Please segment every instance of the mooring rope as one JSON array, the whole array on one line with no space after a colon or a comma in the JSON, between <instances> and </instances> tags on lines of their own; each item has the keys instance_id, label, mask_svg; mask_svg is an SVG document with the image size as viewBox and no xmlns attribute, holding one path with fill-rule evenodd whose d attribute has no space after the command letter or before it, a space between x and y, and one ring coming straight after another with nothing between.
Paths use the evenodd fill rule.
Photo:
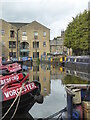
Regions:
<instances>
[{"instance_id":1,"label":"mooring rope","mask_svg":"<svg viewBox=\"0 0 90 120\"><path fill-rule=\"evenodd\" d=\"M18 102L17 103L16 108L10 120L12 120L15 115L16 111L17 111L20 100L22 91L21 92L19 96ZM23 88L25 84L23 84L22 87Z\"/></svg>"},{"instance_id":2,"label":"mooring rope","mask_svg":"<svg viewBox=\"0 0 90 120\"><path fill-rule=\"evenodd\" d=\"M15 115L16 112L20 101L20 95L15 109L15 110L10 120L12 120Z\"/></svg>"},{"instance_id":3,"label":"mooring rope","mask_svg":"<svg viewBox=\"0 0 90 120\"><path fill-rule=\"evenodd\" d=\"M4 119L5 117L11 109L20 95L21 95L23 87L24 87L24 84L22 84L22 87L21 87L19 92L13 102L9 108L0 120ZM17 103L17 107L15 108L17 108L19 103ZM16 111L15 110L15 112L16 112ZM14 115L14 114L13 113L13 115ZM13 116L12 115L12 117L13 117Z\"/></svg>"}]
</instances>

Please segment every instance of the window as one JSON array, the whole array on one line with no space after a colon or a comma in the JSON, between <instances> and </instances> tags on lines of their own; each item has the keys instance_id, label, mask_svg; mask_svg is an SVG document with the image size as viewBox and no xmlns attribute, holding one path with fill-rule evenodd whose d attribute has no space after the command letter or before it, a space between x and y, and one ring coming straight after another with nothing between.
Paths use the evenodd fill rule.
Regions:
<instances>
[{"instance_id":1,"label":"window","mask_svg":"<svg viewBox=\"0 0 90 120\"><path fill-rule=\"evenodd\" d=\"M46 56L46 52L45 52L42 54Z\"/></svg>"},{"instance_id":2,"label":"window","mask_svg":"<svg viewBox=\"0 0 90 120\"><path fill-rule=\"evenodd\" d=\"M9 41L9 48L16 48L16 41Z\"/></svg>"},{"instance_id":3,"label":"window","mask_svg":"<svg viewBox=\"0 0 90 120\"><path fill-rule=\"evenodd\" d=\"M33 48L39 48L39 42L33 42Z\"/></svg>"},{"instance_id":4,"label":"window","mask_svg":"<svg viewBox=\"0 0 90 120\"><path fill-rule=\"evenodd\" d=\"M37 47L38 49L39 47L39 42L36 43Z\"/></svg>"},{"instance_id":5,"label":"window","mask_svg":"<svg viewBox=\"0 0 90 120\"><path fill-rule=\"evenodd\" d=\"M25 42L21 42L23 43L20 43L20 49L29 49L29 43Z\"/></svg>"},{"instance_id":6,"label":"window","mask_svg":"<svg viewBox=\"0 0 90 120\"><path fill-rule=\"evenodd\" d=\"M33 48L35 48L35 42L33 42Z\"/></svg>"},{"instance_id":7,"label":"window","mask_svg":"<svg viewBox=\"0 0 90 120\"><path fill-rule=\"evenodd\" d=\"M10 37L12 38L16 37L15 36L14 30L10 30Z\"/></svg>"},{"instance_id":8,"label":"window","mask_svg":"<svg viewBox=\"0 0 90 120\"><path fill-rule=\"evenodd\" d=\"M3 30L1 30L1 35L4 35L5 33L5 31Z\"/></svg>"},{"instance_id":9,"label":"window","mask_svg":"<svg viewBox=\"0 0 90 120\"><path fill-rule=\"evenodd\" d=\"M39 71L39 66L33 66L33 71Z\"/></svg>"},{"instance_id":10,"label":"window","mask_svg":"<svg viewBox=\"0 0 90 120\"><path fill-rule=\"evenodd\" d=\"M44 40L43 44L44 48L46 46L46 42Z\"/></svg>"},{"instance_id":11,"label":"window","mask_svg":"<svg viewBox=\"0 0 90 120\"><path fill-rule=\"evenodd\" d=\"M38 39L38 32L36 30L34 33L34 39Z\"/></svg>"},{"instance_id":12,"label":"window","mask_svg":"<svg viewBox=\"0 0 90 120\"><path fill-rule=\"evenodd\" d=\"M33 52L33 58L39 58L39 52Z\"/></svg>"},{"instance_id":13,"label":"window","mask_svg":"<svg viewBox=\"0 0 90 120\"><path fill-rule=\"evenodd\" d=\"M12 57L16 57L16 52L9 52L9 56Z\"/></svg>"},{"instance_id":14,"label":"window","mask_svg":"<svg viewBox=\"0 0 90 120\"><path fill-rule=\"evenodd\" d=\"M23 31L22 34L24 36L26 36L26 31Z\"/></svg>"},{"instance_id":15,"label":"window","mask_svg":"<svg viewBox=\"0 0 90 120\"><path fill-rule=\"evenodd\" d=\"M46 32L44 30L43 34L44 38L46 36Z\"/></svg>"},{"instance_id":16,"label":"window","mask_svg":"<svg viewBox=\"0 0 90 120\"><path fill-rule=\"evenodd\" d=\"M33 75L33 80L35 80L39 81L39 76L37 76Z\"/></svg>"},{"instance_id":17,"label":"window","mask_svg":"<svg viewBox=\"0 0 90 120\"><path fill-rule=\"evenodd\" d=\"M36 52L33 52L33 58L36 58Z\"/></svg>"},{"instance_id":18,"label":"window","mask_svg":"<svg viewBox=\"0 0 90 120\"><path fill-rule=\"evenodd\" d=\"M28 57L28 53L26 52L20 52L20 56L23 57Z\"/></svg>"}]
</instances>

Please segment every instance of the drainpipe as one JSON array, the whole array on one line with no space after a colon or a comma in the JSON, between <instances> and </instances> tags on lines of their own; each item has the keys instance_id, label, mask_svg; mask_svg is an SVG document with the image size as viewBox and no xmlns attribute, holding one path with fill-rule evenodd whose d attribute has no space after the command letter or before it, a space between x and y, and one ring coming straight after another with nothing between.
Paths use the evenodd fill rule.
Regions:
<instances>
[{"instance_id":1,"label":"drainpipe","mask_svg":"<svg viewBox=\"0 0 90 120\"><path fill-rule=\"evenodd\" d=\"M18 58L18 33L19 29L17 29L17 60Z\"/></svg>"}]
</instances>

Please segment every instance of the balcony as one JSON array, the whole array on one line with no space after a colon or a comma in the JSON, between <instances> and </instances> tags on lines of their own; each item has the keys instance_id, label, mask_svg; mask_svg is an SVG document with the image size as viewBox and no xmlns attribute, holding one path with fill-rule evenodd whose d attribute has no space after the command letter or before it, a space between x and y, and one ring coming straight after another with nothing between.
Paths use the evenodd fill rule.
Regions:
<instances>
[{"instance_id":1,"label":"balcony","mask_svg":"<svg viewBox=\"0 0 90 120\"><path fill-rule=\"evenodd\" d=\"M29 52L29 49L20 49L20 52Z\"/></svg>"}]
</instances>

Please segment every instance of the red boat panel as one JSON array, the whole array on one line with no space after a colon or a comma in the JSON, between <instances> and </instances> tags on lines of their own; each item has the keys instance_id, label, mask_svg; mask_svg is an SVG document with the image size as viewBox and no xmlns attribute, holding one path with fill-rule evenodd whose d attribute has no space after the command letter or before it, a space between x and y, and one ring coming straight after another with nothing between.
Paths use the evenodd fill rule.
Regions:
<instances>
[{"instance_id":1,"label":"red boat panel","mask_svg":"<svg viewBox=\"0 0 90 120\"><path fill-rule=\"evenodd\" d=\"M19 92L21 88L21 86L22 88L23 86L21 95L25 94L25 93L29 92L34 89L36 88L38 87L36 87L34 82L31 83L24 83L25 80L29 77L29 74L27 74L22 80L20 83L16 82L18 83L14 82L16 83L11 83L5 84L5 85L1 87L2 94L4 99L1 101L4 101L9 100L16 97ZM25 84L22 86L23 83Z\"/></svg>"},{"instance_id":2,"label":"red boat panel","mask_svg":"<svg viewBox=\"0 0 90 120\"><path fill-rule=\"evenodd\" d=\"M8 68L9 72L15 72L19 70L21 70L21 65L17 65L13 66L9 66Z\"/></svg>"},{"instance_id":3,"label":"red boat panel","mask_svg":"<svg viewBox=\"0 0 90 120\"><path fill-rule=\"evenodd\" d=\"M14 64L4 65L0 66L0 69L5 70L3 69L8 69L9 72L15 72L21 70L21 65L20 65L17 63L12 63Z\"/></svg>"},{"instance_id":4,"label":"red boat panel","mask_svg":"<svg viewBox=\"0 0 90 120\"><path fill-rule=\"evenodd\" d=\"M21 73L15 74L17 73L5 76L1 76L0 79L0 85L3 85L8 83L12 83L19 80L23 79L23 74Z\"/></svg>"},{"instance_id":5,"label":"red boat panel","mask_svg":"<svg viewBox=\"0 0 90 120\"><path fill-rule=\"evenodd\" d=\"M3 101L9 100L15 98L16 98L16 97L20 91L20 88L23 86L20 84L17 85L16 83L13 87L13 84L11 88L11 86L8 86L8 88L3 89L2 92L4 96L4 100ZM37 88L37 87L34 82L29 83L25 84L22 90L21 95L25 94Z\"/></svg>"}]
</instances>

